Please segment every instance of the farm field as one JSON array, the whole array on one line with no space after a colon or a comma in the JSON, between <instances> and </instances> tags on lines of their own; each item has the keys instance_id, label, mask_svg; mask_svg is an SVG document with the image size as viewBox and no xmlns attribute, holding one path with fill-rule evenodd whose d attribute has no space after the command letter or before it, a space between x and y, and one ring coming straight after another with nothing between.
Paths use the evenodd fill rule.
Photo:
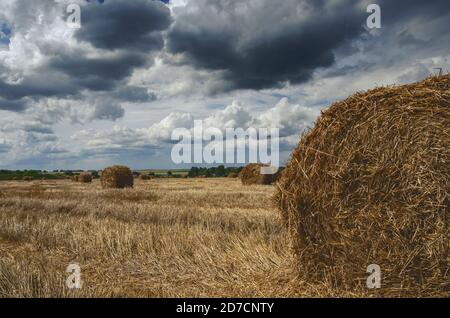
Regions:
<instances>
[{"instance_id":1,"label":"farm field","mask_svg":"<svg viewBox=\"0 0 450 318\"><path fill-rule=\"evenodd\" d=\"M326 285L314 286L307 284L294 268L288 235L271 203L274 186L242 186L238 179L157 179L146 181L136 180L135 188L127 190L102 190L98 179L91 184L73 183L67 180L23 182L0 182L0 293L0 297L291 297L368 296L363 293L348 293L333 289ZM65 287L67 277L66 268L72 262L81 266L82 289L70 290Z\"/></svg>"}]
</instances>

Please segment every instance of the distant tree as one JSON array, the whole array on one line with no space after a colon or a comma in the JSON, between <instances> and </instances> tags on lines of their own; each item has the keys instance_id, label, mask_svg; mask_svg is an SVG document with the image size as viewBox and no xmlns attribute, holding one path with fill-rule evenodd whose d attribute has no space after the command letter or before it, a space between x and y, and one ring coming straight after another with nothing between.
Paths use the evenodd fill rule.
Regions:
<instances>
[{"instance_id":1,"label":"distant tree","mask_svg":"<svg viewBox=\"0 0 450 318\"><path fill-rule=\"evenodd\" d=\"M195 167L192 167L188 173L188 175L190 178L194 178L199 176L199 168Z\"/></svg>"},{"instance_id":2,"label":"distant tree","mask_svg":"<svg viewBox=\"0 0 450 318\"><path fill-rule=\"evenodd\" d=\"M96 178L100 176L99 175L98 171L94 170L92 171L90 171L90 172L92 176L92 177Z\"/></svg>"},{"instance_id":3,"label":"distant tree","mask_svg":"<svg viewBox=\"0 0 450 318\"><path fill-rule=\"evenodd\" d=\"M221 165L215 169L215 171L214 175L217 177L222 177L226 176L226 171L224 166L222 165Z\"/></svg>"}]
</instances>

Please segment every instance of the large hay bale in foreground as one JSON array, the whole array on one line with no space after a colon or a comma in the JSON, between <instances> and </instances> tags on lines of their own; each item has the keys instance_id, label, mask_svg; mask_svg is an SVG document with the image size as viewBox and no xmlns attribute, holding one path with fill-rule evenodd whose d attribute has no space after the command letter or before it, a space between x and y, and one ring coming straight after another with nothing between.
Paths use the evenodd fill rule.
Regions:
<instances>
[{"instance_id":1,"label":"large hay bale in foreground","mask_svg":"<svg viewBox=\"0 0 450 318\"><path fill-rule=\"evenodd\" d=\"M251 163L242 169L239 175L243 185L258 185L256 184L264 185L268 185L273 184L276 180L276 174L261 174L261 168L269 166L267 165L256 163Z\"/></svg>"},{"instance_id":2,"label":"large hay bale in foreground","mask_svg":"<svg viewBox=\"0 0 450 318\"><path fill-rule=\"evenodd\" d=\"M102 171L101 178L101 184L103 189L112 188L118 188L120 189L133 187L134 183L134 179L133 175L131 171L128 167L124 166L120 166L116 165L111 167L106 168Z\"/></svg>"},{"instance_id":3,"label":"large hay bale in foreground","mask_svg":"<svg viewBox=\"0 0 450 318\"><path fill-rule=\"evenodd\" d=\"M363 93L356 94L341 102L336 103L323 113L312 130L305 134L295 150L281 179L277 184L276 203L292 234L295 251L301 272L305 274L305 279L332 282L339 288L354 288L360 286L366 290L367 268L371 263L381 266L382 279L380 292L409 291L416 290L414 296L449 293L450 272L449 246L450 132L450 75L438 77L434 77L412 85L379 88Z\"/></svg>"},{"instance_id":4,"label":"large hay bale in foreground","mask_svg":"<svg viewBox=\"0 0 450 318\"><path fill-rule=\"evenodd\" d=\"M92 175L90 173L84 172L82 173L80 173L77 177L77 182L84 183L91 183L92 181Z\"/></svg>"}]
</instances>

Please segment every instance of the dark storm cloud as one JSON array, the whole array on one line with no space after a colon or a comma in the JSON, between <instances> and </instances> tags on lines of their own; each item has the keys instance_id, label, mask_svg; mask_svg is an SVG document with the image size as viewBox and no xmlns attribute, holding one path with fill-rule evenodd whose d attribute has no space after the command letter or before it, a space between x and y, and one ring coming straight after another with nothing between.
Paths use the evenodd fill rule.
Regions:
<instances>
[{"instance_id":1,"label":"dark storm cloud","mask_svg":"<svg viewBox=\"0 0 450 318\"><path fill-rule=\"evenodd\" d=\"M79 56L75 54L61 55L51 60L47 67L63 73L69 76L71 81L77 86L94 91L105 91L115 89L119 82L130 76L134 69L145 65L146 61L146 57L141 54L126 53L111 57L105 57L91 58Z\"/></svg>"},{"instance_id":2,"label":"dark storm cloud","mask_svg":"<svg viewBox=\"0 0 450 318\"><path fill-rule=\"evenodd\" d=\"M5 110L17 112L21 112L21 111L25 110L26 106L26 102L22 100L7 100L1 97L0 98L0 110ZM1 87L1 83L0 81L0 85Z\"/></svg>"},{"instance_id":3,"label":"dark storm cloud","mask_svg":"<svg viewBox=\"0 0 450 318\"><path fill-rule=\"evenodd\" d=\"M450 14L450 1L446 0L434 0L430 1L416 0L380 0L374 2L380 5L382 9L382 18L384 24L394 24L404 20L408 20L412 18L421 18L425 19L429 18L434 19Z\"/></svg>"},{"instance_id":4,"label":"dark storm cloud","mask_svg":"<svg viewBox=\"0 0 450 318\"><path fill-rule=\"evenodd\" d=\"M362 32L367 13L356 6L354 1L337 1L330 9L326 1L297 1L293 0L281 1L262 0L257 2L216 0L200 0L188 5L187 9L179 13L176 21L168 36L168 48L171 53L182 53L188 62L200 68L225 71L225 78L233 83L234 88L260 89L279 86L284 82L300 83L309 80L315 68L331 66L334 62L333 50L347 41L356 37Z\"/></svg>"},{"instance_id":5,"label":"dark storm cloud","mask_svg":"<svg viewBox=\"0 0 450 318\"><path fill-rule=\"evenodd\" d=\"M289 0L281 1L263 0L252 2L241 0L197 0L188 4L187 8L178 11L176 20L168 34L168 52L182 55L184 63L192 64L198 68L224 72L224 79L229 82L223 89L258 89L278 87L286 82L299 83L309 80L316 69L329 67L334 64L336 50L357 39L363 34L368 14L365 7L358 1L339 0L335 1ZM384 0L376 2L381 4L383 27L398 25L418 19L431 19L446 16L450 9L450 1L446 0L429 1L413 0L388 1ZM411 36L402 38L416 45L420 41Z\"/></svg>"},{"instance_id":6,"label":"dark storm cloud","mask_svg":"<svg viewBox=\"0 0 450 318\"><path fill-rule=\"evenodd\" d=\"M76 38L81 41L87 41L97 48L108 50L102 56L94 57L90 56L80 48L54 44L40 45L41 53L48 57L47 61L29 74L19 84L10 84L0 80L0 109L21 112L27 107L27 102L44 98L81 98L84 91L91 92L109 92L109 97L116 98L121 101L140 102L147 102L155 99L155 95L139 88L122 87L126 79L132 74L135 69L146 66L151 62L151 53L162 49L164 42L161 33L170 26L171 20L170 10L162 2L149 0L126 1L122 0L110 0L103 3L89 3L82 7L82 27L76 34ZM29 23L20 13L15 23L18 30L26 29ZM0 23L1 40L11 35L10 28ZM23 1L18 1L15 6L25 5ZM24 6L25 11L29 13L30 7Z\"/></svg>"},{"instance_id":7,"label":"dark storm cloud","mask_svg":"<svg viewBox=\"0 0 450 318\"><path fill-rule=\"evenodd\" d=\"M111 50L117 49L136 50L158 50L162 48L163 44L162 31L166 30L169 26L171 22L170 10L162 3L158 1L148 0L110 0L101 5L88 5L83 7L82 26L76 35L77 39L89 42L96 47Z\"/></svg>"},{"instance_id":8,"label":"dark storm cloud","mask_svg":"<svg viewBox=\"0 0 450 318\"><path fill-rule=\"evenodd\" d=\"M69 82L60 81L65 79L58 76L53 76L56 74L45 73L45 69L41 74L31 76L27 78L19 84L12 84L6 83L0 80L0 102L3 99L12 103L11 106L18 102L19 106L23 101L24 97L40 98L41 97L63 97L75 94L76 88ZM42 80L44 76L46 80Z\"/></svg>"},{"instance_id":9,"label":"dark storm cloud","mask_svg":"<svg viewBox=\"0 0 450 318\"><path fill-rule=\"evenodd\" d=\"M125 88L119 87L123 82L127 78L131 75L134 69L145 65L147 61L146 55L138 54L132 54L124 53L109 57L90 58L75 54L77 52L73 52L66 54L61 54L49 60L49 62L39 68L37 73L26 78L19 84L12 84L6 83L0 80L0 109L20 112L26 108L26 97L37 100L41 98L51 98L49 97L62 98L68 97L75 98L80 98L81 90L98 91L113 91L112 96L124 101L128 96L131 102L136 101L147 101L155 98L150 94L145 95L139 88Z\"/></svg>"}]
</instances>

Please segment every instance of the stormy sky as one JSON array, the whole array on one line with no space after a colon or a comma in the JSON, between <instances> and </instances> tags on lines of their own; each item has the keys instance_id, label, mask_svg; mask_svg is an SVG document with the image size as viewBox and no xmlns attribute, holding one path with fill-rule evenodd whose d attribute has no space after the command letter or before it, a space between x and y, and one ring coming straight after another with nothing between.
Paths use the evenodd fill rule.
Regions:
<instances>
[{"instance_id":1,"label":"stormy sky","mask_svg":"<svg viewBox=\"0 0 450 318\"><path fill-rule=\"evenodd\" d=\"M413 82L438 72L436 68L450 69L450 0L371 0L367 1L341 0L132 0L0 0L0 169L98 169L110 164L126 164L135 169L150 168L177 168L171 161L171 132L177 128L192 128L194 120L203 120L206 126L219 128L280 127L282 160L286 159L304 131L312 126L321 111L333 102L356 92L378 86ZM373 2L381 7L381 29L368 29L366 22L369 15L366 8ZM81 7L81 28L72 28L67 22L67 8L72 3Z\"/></svg>"}]
</instances>

